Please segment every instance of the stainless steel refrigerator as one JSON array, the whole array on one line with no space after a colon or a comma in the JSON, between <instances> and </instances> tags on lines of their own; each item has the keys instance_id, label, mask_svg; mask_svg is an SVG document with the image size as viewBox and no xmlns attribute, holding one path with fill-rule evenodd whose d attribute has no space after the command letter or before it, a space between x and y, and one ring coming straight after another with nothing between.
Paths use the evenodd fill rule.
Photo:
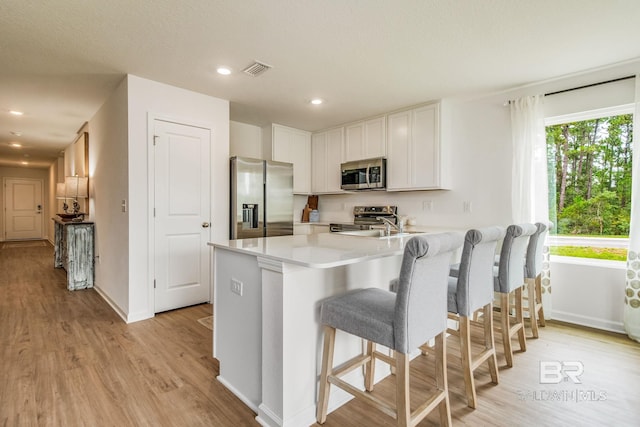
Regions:
<instances>
[{"instance_id":1,"label":"stainless steel refrigerator","mask_svg":"<svg viewBox=\"0 0 640 427\"><path fill-rule=\"evenodd\" d=\"M293 165L289 163L278 162L238 157L231 157L231 190L230 239L239 239L288 235L293 235Z\"/></svg>"}]
</instances>

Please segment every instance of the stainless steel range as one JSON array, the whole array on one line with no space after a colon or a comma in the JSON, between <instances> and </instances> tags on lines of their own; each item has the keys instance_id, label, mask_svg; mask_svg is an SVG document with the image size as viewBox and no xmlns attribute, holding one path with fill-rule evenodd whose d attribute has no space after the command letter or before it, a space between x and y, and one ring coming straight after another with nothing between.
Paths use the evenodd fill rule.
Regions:
<instances>
[{"instance_id":1,"label":"stainless steel range","mask_svg":"<svg viewBox=\"0 0 640 427\"><path fill-rule=\"evenodd\" d=\"M394 223L397 223L397 206L355 206L353 210L354 218L353 223L330 223L330 231L335 232L358 230L365 230L373 228L373 226L379 226L384 224L383 220L376 219L381 217L386 218Z\"/></svg>"}]
</instances>

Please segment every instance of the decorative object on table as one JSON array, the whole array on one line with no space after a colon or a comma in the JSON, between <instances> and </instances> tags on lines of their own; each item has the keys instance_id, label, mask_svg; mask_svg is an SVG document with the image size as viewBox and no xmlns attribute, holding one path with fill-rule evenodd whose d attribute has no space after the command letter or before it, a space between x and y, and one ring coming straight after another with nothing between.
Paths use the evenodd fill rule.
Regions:
<instances>
[{"instance_id":1,"label":"decorative object on table","mask_svg":"<svg viewBox=\"0 0 640 427\"><path fill-rule=\"evenodd\" d=\"M83 221L85 213L80 212L80 204L78 200L88 198L88 177L81 177L77 176L69 176L65 177L65 183L56 183L56 198L63 200L63 208L64 212L56 214L64 220ZM68 200L72 200L72 207L70 208L67 202Z\"/></svg>"}]
</instances>

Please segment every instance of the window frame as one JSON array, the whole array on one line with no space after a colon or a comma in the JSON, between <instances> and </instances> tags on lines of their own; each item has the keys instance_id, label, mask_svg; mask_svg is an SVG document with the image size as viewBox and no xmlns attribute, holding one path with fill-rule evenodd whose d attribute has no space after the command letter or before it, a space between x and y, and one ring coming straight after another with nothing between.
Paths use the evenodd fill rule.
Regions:
<instances>
[{"instance_id":1,"label":"window frame","mask_svg":"<svg viewBox=\"0 0 640 427\"><path fill-rule=\"evenodd\" d=\"M546 117L544 118L545 136L547 127L557 125L577 122L596 119L598 118L615 116L628 114L635 115L635 103L627 103L622 105L600 108L591 110ZM550 261L566 263L600 266L604 267L608 266L617 268L621 265L626 265L626 261L609 260L605 260L594 258L574 257L570 257L558 255L550 255ZM553 246L561 247L558 244Z\"/></svg>"}]
</instances>

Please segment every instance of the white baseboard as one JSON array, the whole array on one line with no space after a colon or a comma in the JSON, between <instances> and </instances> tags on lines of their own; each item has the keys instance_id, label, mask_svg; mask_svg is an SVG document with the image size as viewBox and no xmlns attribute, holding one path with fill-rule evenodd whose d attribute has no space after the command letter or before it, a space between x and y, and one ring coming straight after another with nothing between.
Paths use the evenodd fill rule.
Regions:
<instances>
[{"instance_id":1,"label":"white baseboard","mask_svg":"<svg viewBox=\"0 0 640 427\"><path fill-rule=\"evenodd\" d=\"M118 306L114 301L109 298L99 286L94 285L94 287L95 291L99 294L116 313L126 323L127 323L127 316Z\"/></svg>"},{"instance_id":2,"label":"white baseboard","mask_svg":"<svg viewBox=\"0 0 640 427\"><path fill-rule=\"evenodd\" d=\"M258 406L257 406L247 398L227 381L221 375L217 375L216 380L218 381L233 393L237 397L247 406L254 412L259 413Z\"/></svg>"},{"instance_id":3,"label":"white baseboard","mask_svg":"<svg viewBox=\"0 0 640 427\"><path fill-rule=\"evenodd\" d=\"M614 322L609 320L574 314L574 313L553 310L551 314L551 319L574 324L598 329L620 333L625 333L623 322Z\"/></svg>"}]
</instances>

